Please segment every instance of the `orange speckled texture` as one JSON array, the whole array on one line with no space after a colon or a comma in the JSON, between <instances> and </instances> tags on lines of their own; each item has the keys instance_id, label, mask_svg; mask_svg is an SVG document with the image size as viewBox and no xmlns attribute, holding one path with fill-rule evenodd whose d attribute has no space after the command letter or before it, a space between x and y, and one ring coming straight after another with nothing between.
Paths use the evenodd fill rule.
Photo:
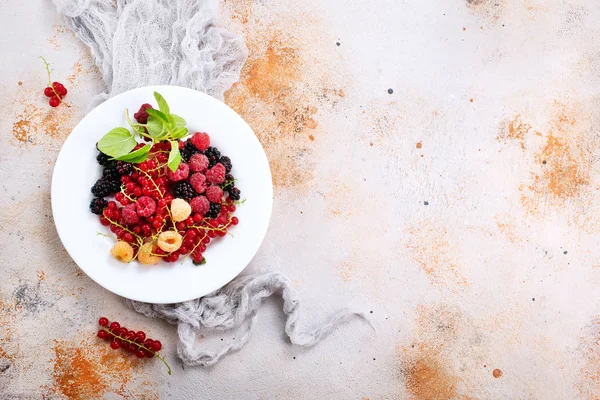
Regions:
<instances>
[{"instance_id":1,"label":"orange speckled texture","mask_svg":"<svg viewBox=\"0 0 600 400\"><path fill-rule=\"evenodd\" d=\"M365 312L376 331L361 323L345 325L313 349L300 349L283 340L279 301L266 301L248 345L211 369L184 368L176 359L176 328L133 313L116 297L89 280L68 257L54 230L50 201L52 169L62 143L85 112L89 100L104 88L91 56L47 1L25 8L14 0L0 4L10 23L2 25L4 61L0 66L5 113L0 122L0 233L4 262L0 291L0 397L88 399L364 399L377 400L600 399L600 110L600 9L594 0L479 0L411 2L392 0L358 1L222 0L218 23L245 37L250 55L239 82L226 93L225 102L245 118L263 145L272 169L275 196L272 221L265 242L247 271L276 270L288 275L301 296L305 314L297 323L311 326L341 306ZM161 340L174 374L168 377L162 363L121 357L95 338L98 317L103 315ZM52 63L54 79L67 84L69 108L49 109L42 94L46 78L39 54ZM210 350L231 343L238 331L205 334L197 345Z\"/></svg>"}]
</instances>

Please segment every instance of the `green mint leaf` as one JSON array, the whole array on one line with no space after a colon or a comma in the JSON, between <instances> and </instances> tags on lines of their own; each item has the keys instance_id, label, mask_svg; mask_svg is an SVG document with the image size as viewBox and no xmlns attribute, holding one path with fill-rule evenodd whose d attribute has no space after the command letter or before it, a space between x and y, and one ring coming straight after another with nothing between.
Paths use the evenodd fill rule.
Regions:
<instances>
[{"instance_id":1,"label":"green mint leaf","mask_svg":"<svg viewBox=\"0 0 600 400\"><path fill-rule=\"evenodd\" d=\"M154 116L149 114L148 123L147 121L146 128L147 130L149 135L154 138L158 138L159 137L164 133L165 129L164 122L160 119Z\"/></svg>"},{"instance_id":2,"label":"green mint leaf","mask_svg":"<svg viewBox=\"0 0 600 400\"><path fill-rule=\"evenodd\" d=\"M133 134L127 129L122 127L118 127L113 129L103 136L98 143L98 149L102 152L114 158L122 156L129 153L137 144Z\"/></svg>"},{"instance_id":3,"label":"green mint leaf","mask_svg":"<svg viewBox=\"0 0 600 400\"><path fill-rule=\"evenodd\" d=\"M169 130L171 130L175 128L175 121L172 115L173 114L166 114L166 115L168 122Z\"/></svg>"},{"instance_id":4,"label":"green mint leaf","mask_svg":"<svg viewBox=\"0 0 600 400\"><path fill-rule=\"evenodd\" d=\"M169 107L165 99L158 92L154 92L154 96L158 104L159 108L159 109L163 114L168 115L170 112Z\"/></svg>"},{"instance_id":5,"label":"green mint leaf","mask_svg":"<svg viewBox=\"0 0 600 400\"><path fill-rule=\"evenodd\" d=\"M169 121L167 115L166 115L160 111L151 108L147 108L146 111L150 117L151 116L152 116L159 119L163 121L163 123L168 123Z\"/></svg>"},{"instance_id":6,"label":"green mint leaf","mask_svg":"<svg viewBox=\"0 0 600 400\"><path fill-rule=\"evenodd\" d=\"M187 135L188 131L186 128L177 128L172 131L171 130L171 135L170 135L173 140L176 140L181 138Z\"/></svg>"},{"instance_id":7,"label":"green mint leaf","mask_svg":"<svg viewBox=\"0 0 600 400\"><path fill-rule=\"evenodd\" d=\"M174 114L170 114L174 121L174 127L176 128L185 127L186 125L186 120L179 116Z\"/></svg>"},{"instance_id":8,"label":"green mint leaf","mask_svg":"<svg viewBox=\"0 0 600 400\"><path fill-rule=\"evenodd\" d=\"M146 144L146 145L137 150L122 156L114 158L117 160L133 163L139 163L146 160L148 157L149 152L151 148L151 144Z\"/></svg>"},{"instance_id":9,"label":"green mint leaf","mask_svg":"<svg viewBox=\"0 0 600 400\"><path fill-rule=\"evenodd\" d=\"M177 141L170 141L171 145L171 149L170 151L167 165L172 172L175 172L180 164L181 160L181 155L179 150L178 143Z\"/></svg>"}]
</instances>

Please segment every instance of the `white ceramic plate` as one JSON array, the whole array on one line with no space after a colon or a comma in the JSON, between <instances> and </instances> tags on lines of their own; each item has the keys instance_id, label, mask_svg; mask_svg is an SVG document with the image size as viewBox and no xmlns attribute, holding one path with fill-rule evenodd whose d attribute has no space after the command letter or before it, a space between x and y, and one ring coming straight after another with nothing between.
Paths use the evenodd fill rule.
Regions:
<instances>
[{"instance_id":1,"label":"white ceramic plate","mask_svg":"<svg viewBox=\"0 0 600 400\"><path fill-rule=\"evenodd\" d=\"M63 244L72 258L89 277L108 290L126 298L151 303L174 303L201 297L225 285L244 269L260 247L267 230L272 208L272 178L267 158L261 145L251 129L239 115L223 103L205 94L186 88L170 86L153 86L135 89L113 97L90 112L75 128L65 142L57 159L52 178L52 209L57 230ZM109 252L115 240L96 234L100 232L110 233L88 209L92 196L90 189L101 174L101 168L96 161L97 151L95 145L100 138L111 129L118 126L128 127L123 110L128 107L131 116L144 102L156 106L153 91L161 93L167 101L172 112L185 118L190 132L202 131L209 133L212 145L231 158L233 165L232 173L238 180L237 185L246 201L235 212L241 222L230 230L234 237L226 236L211 242L204 254L208 263L195 267L190 259L173 263L160 262L157 266L145 266L135 262L124 264L113 259Z\"/></svg>"}]
</instances>

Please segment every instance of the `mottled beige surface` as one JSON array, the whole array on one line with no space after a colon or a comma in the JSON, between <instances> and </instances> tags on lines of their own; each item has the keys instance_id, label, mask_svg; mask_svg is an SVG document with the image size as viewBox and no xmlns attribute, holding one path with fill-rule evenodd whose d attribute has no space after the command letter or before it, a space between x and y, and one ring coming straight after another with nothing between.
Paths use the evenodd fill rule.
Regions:
<instances>
[{"instance_id":1,"label":"mottled beige surface","mask_svg":"<svg viewBox=\"0 0 600 400\"><path fill-rule=\"evenodd\" d=\"M124 308L120 299L97 286L78 270L59 243L52 221L49 193L52 168L62 142L102 85L88 55L47 2L37 1L25 8L16 0L0 3L1 88L5 111L0 123L0 234L4 264L0 286L0 391L4 397L230 399L600 399L600 252L597 247L600 228L600 8L595 0L318 1L228 0L223 3L222 24L245 35L251 55L241 81L227 94L227 103L244 116L263 143L273 170L276 197L270 232L250 269L271 268L290 275L305 301L308 323L343 304L368 312L377 333L360 324L345 326L313 350L296 349L283 340L278 300L267 302L250 345L210 370L183 369L174 357L175 331L169 325L143 318ZM175 370L170 378L159 363L139 363L98 344L93 334L100 314L161 338ZM44 54L55 67L55 79L67 82L72 108L49 109L41 95L46 77L37 56ZM209 348L236 337L233 332L201 340Z\"/></svg>"}]
</instances>

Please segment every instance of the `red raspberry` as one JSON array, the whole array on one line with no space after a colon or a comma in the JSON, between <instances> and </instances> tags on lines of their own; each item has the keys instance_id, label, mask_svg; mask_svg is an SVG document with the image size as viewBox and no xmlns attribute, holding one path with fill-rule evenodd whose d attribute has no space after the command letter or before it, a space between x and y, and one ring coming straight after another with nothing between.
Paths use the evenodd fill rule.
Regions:
<instances>
[{"instance_id":1,"label":"red raspberry","mask_svg":"<svg viewBox=\"0 0 600 400\"><path fill-rule=\"evenodd\" d=\"M195 173L190 176L189 182L193 189L200 194L205 192L207 186L206 179L206 178L202 173Z\"/></svg>"},{"instance_id":2,"label":"red raspberry","mask_svg":"<svg viewBox=\"0 0 600 400\"><path fill-rule=\"evenodd\" d=\"M154 214L156 209L156 204L155 200L148 196L142 196L137 200L136 204L137 214L142 217L148 217Z\"/></svg>"},{"instance_id":3,"label":"red raspberry","mask_svg":"<svg viewBox=\"0 0 600 400\"><path fill-rule=\"evenodd\" d=\"M202 215L206 214L209 211L210 207L210 203L206 197L204 196L198 196L193 198L190 202L190 207L191 205L192 212L201 214Z\"/></svg>"},{"instance_id":4,"label":"red raspberry","mask_svg":"<svg viewBox=\"0 0 600 400\"><path fill-rule=\"evenodd\" d=\"M187 179L189 175L189 167L186 163L182 162L178 165L178 169L174 172L169 169L167 170L167 174L168 178L172 181L181 181Z\"/></svg>"},{"instance_id":5,"label":"red raspberry","mask_svg":"<svg viewBox=\"0 0 600 400\"><path fill-rule=\"evenodd\" d=\"M226 169L221 163L217 163L215 166L206 172L206 176L207 180L211 183L218 184L223 183L225 179Z\"/></svg>"},{"instance_id":6,"label":"red raspberry","mask_svg":"<svg viewBox=\"0 0 600 400\"><path fill-rule=\"evenodd\" d=\"M190 169L194 172L204 172L208 169L209 162L208 158L203 154L197 154L199 153L192 155L189 160L189 165Z\"/></svg>"},{"instance_id":7,"label":"red raspberry","mask_svg":"<svg viewBox=\"0 0 600 400\"><path fill-rule=\"evenodd\" d=\"M210 138L208 134L206 133L196 132L190 139L190 140L195 147L202 151L207 150L210 145Z\"/></svg>"},{"instance_id":8,"label":"red raspberry","mask_svg":"<svg viewBox=\"0 0 600 400\"><path fill-rule=\"evenodd\" d=\"M148 119L148 114L145 109L152 108L151 104L146 103L142 104L138 112L135 113L134 116L138 123L142 124L146 124Z\"/></svg>"},{"instance_id":9,"label":"red raspberry","mask_svg":"<svg viewBox=\"0 0 600 400\"><path fill-rule=\"evenodd\" d=\"M209 201L215 203L221 203L221 202L223 195L223 190L218 186L211 186L206 189L206 196Z\"/></svg>"},{"instance_id":10,"label":"red raspberry","mask_svg":"<svg viewBox=\"0 0 600 400\"><path fill-rule=\"evenodd\" d=\"M138 215L136 211L136 207L135 203L132 203L122 208L121 212L121 216L124 223L128 225L132 225L138 223L139 219Z\"/></svg>"}]
</instances>

